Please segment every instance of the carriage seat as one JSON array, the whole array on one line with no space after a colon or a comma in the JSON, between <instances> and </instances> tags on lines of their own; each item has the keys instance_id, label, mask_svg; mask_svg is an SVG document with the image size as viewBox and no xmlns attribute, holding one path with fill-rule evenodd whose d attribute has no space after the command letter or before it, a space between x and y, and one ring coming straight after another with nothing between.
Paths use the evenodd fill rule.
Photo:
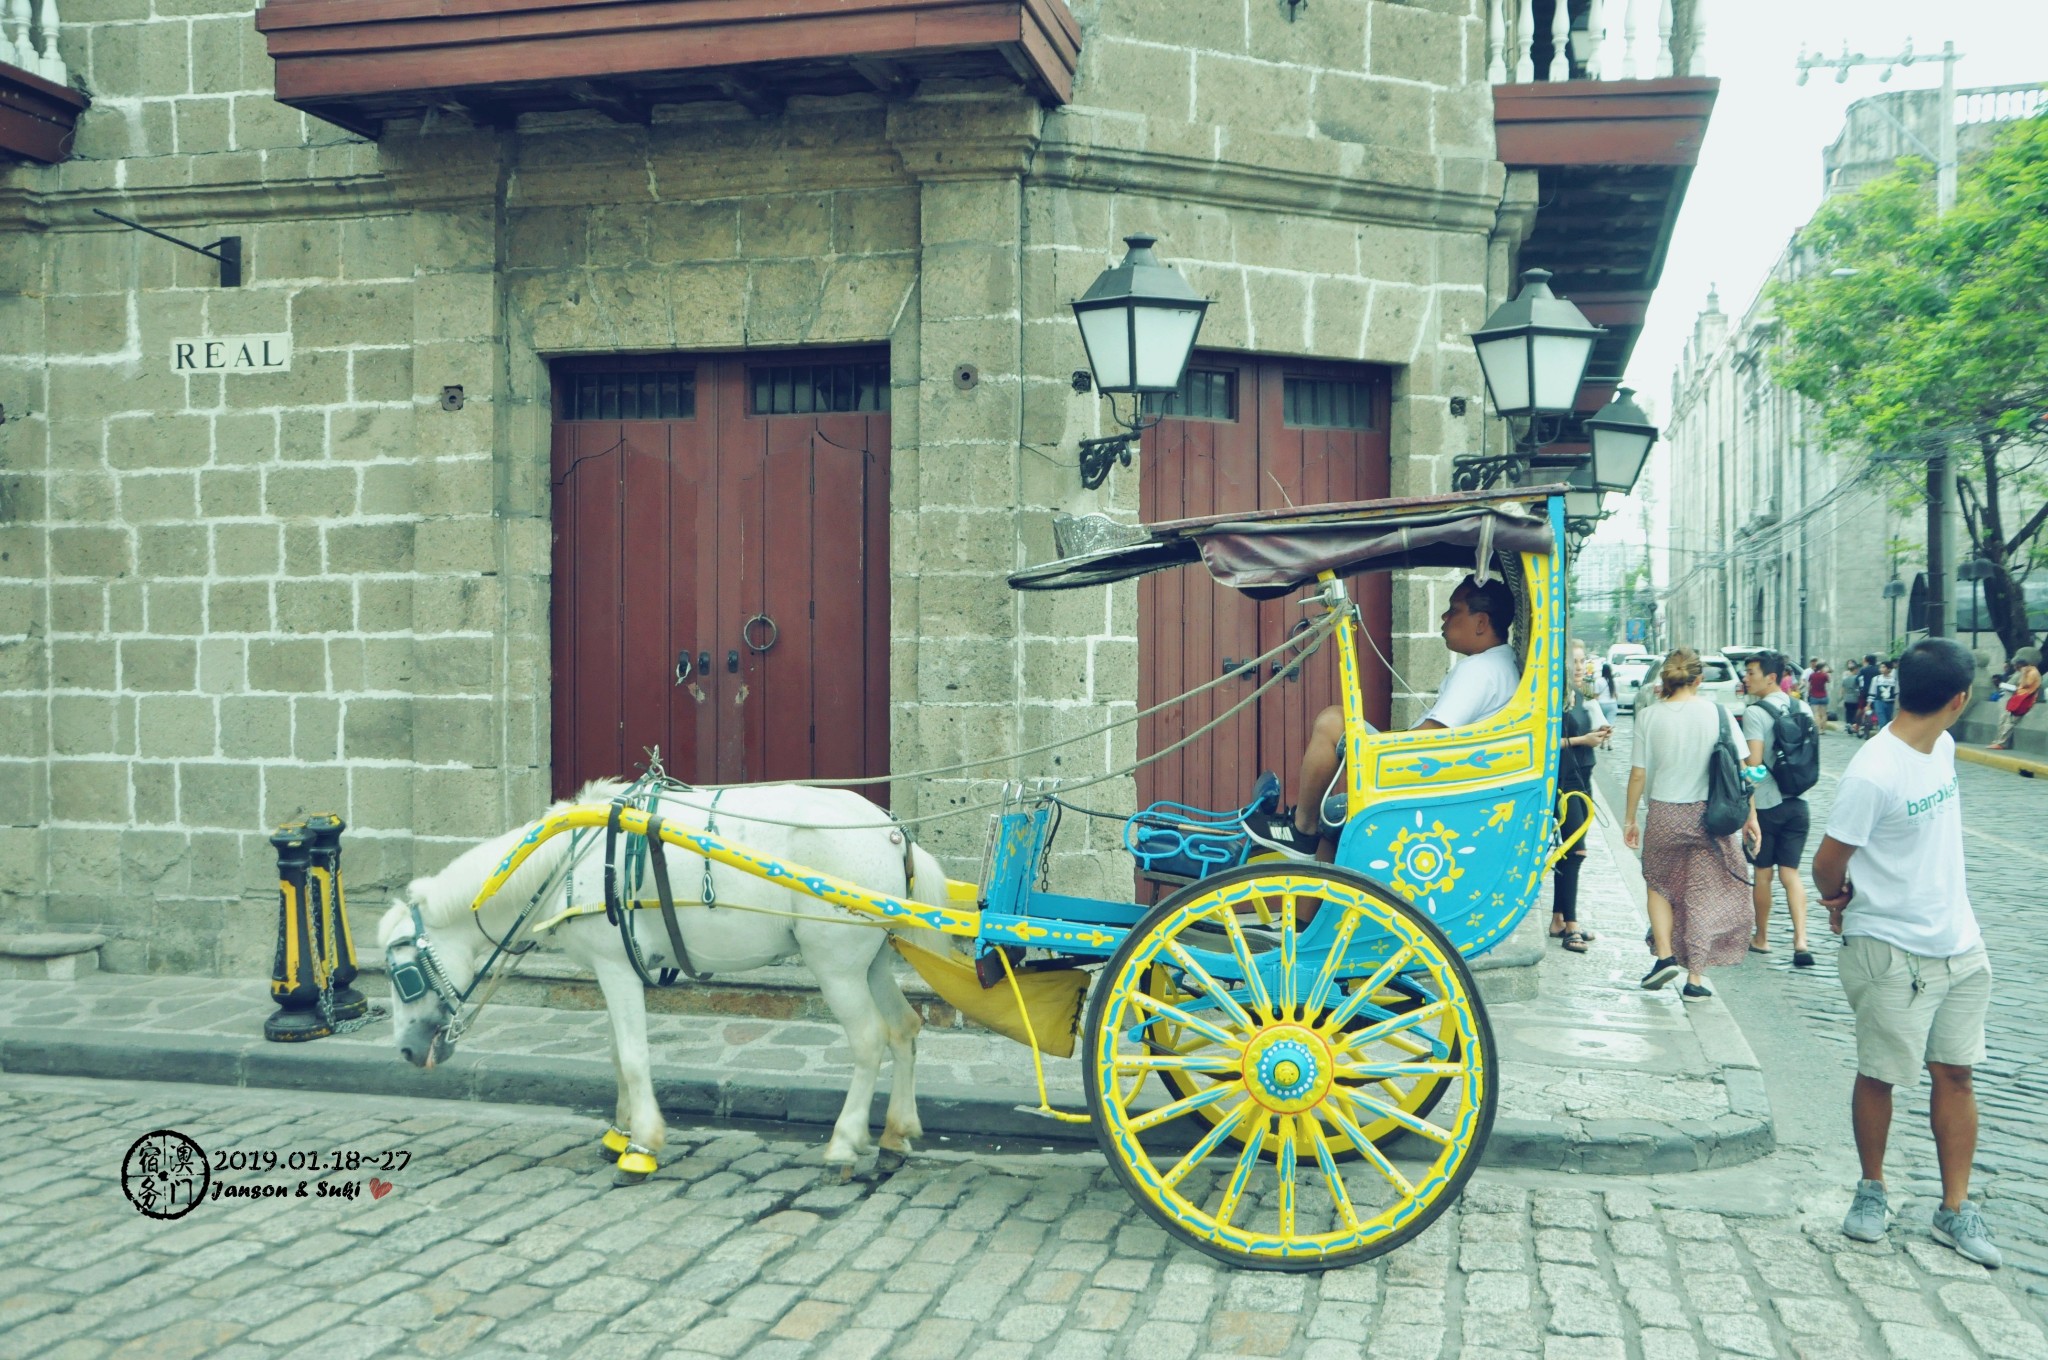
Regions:
<instances>
[{"instance_id":1,"label":"carriage seat","mask_svg":"<svg viewBox=\"0 0 2048 1360\"><path fill-rule=\"evenodd\" d=\"M1278 811L1282 787L1276 773L1267 770L1257 778L1247 805L1231 810L1208 810L1162 799L1126 819L1123 836L1125 846L1145 875L1197 880L1245 862L1252 845L1245 822L1252 814Z\"/></svg>"}]
</instances>

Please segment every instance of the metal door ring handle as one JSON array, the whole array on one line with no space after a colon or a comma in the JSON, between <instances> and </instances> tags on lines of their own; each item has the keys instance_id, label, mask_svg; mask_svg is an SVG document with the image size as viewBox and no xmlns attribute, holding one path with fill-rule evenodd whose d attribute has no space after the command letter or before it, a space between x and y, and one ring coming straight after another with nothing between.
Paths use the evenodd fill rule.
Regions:
<instances>
[{"instance_id":1,"label":"metal door ring handle","mask_svg":"<svg viewBox=\"0 0 2048 1360\"><path fill-rule=\"evenodd\" d=\"M774 646L779 635L778 627L772 619L765 615L758 614L748 619L743 626L742 637L749 650L756 654L764 653ZM757 625L765 625L768 631L766 641L758 644L754 641L754 630Z\"/></svg>"}]
</instances>

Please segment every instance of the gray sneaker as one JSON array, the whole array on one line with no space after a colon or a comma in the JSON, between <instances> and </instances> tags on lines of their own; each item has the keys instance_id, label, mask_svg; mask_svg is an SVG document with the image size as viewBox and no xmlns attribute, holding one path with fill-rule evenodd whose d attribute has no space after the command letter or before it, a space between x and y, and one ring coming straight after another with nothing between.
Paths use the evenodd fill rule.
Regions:
<instances>
[{"instance_id":1,"label":"gray sneaker","mask_svg":"<svg viewBox=\"0 0 2048 1360\"><path fill-rule=\"evenodd\" d=\"M1858 1182L1853 1202L1842 1224L1842 1234L1854 1240L1872 1243L1883 1240L1886 1234L1889 1211L1885 1187L1880 1181L1863 1179Z\"/></svg>"},{"instance_id":2,"label":"gray sneaker","mask_svg":"<svg viewBox=\"0 0 2048 1360\"><path fill-rule=\"evenodd\" d=\"M2002 1257L1979 1210L1972 1202L1965 1200L1958 1209L1952 1211L1938 1207L1933 1216L1932 1235L1936 1241L1953 1248L1966 1259L1990 1268L1998 1268L2002 1263Z\"/></svg>"}]
</instances>

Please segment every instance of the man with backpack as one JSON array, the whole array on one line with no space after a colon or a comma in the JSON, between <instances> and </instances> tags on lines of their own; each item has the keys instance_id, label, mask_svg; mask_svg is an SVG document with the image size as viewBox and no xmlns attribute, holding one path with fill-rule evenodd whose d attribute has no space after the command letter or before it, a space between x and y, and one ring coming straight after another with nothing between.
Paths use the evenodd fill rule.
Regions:
<instances>
[{"instance_id":1,"label":"man with backpack","mask_svg":"<svg viewBox=\"0 0 2048 1360\"><path fill-rule=\"evenodd\" d=\"M1750 951L1768 954L1768 930L1773 908L1773 877L1783 882L1793 930L1793 967L1814 967L1806 932L1806 898L1799 871L1811 821L1804 795L1819 780L1819 734L1806 708L1783 691L1781 682L1790 665L1782 654L1767 650L1745 660L1744 688L1750 699L1741 723L1748 750L1748 766L1764 766L1770 776L1754 785L1754 805L1762 836L1751 861L1756 870L1752 886L1755 926Z\"/></svg>"}]
</instances>

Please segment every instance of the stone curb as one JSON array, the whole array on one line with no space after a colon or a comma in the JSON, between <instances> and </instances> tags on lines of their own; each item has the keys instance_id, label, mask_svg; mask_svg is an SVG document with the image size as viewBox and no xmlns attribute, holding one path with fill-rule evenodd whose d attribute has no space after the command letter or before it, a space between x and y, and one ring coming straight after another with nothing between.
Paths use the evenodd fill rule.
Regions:
<instances>
[{"instance_id":1,"label":"stone curb","mask_svg":"<svg viewBox=\"0 0 2048 1360\"><path fill-rule=\"evenodd\" d=\"M2027 778L2033 778L2048 774L2048 763L2009 753L1992 751L1965 745L1959 742L1954 751L1958 759L2015 773Z\"/></svg>"}]
</instances>

